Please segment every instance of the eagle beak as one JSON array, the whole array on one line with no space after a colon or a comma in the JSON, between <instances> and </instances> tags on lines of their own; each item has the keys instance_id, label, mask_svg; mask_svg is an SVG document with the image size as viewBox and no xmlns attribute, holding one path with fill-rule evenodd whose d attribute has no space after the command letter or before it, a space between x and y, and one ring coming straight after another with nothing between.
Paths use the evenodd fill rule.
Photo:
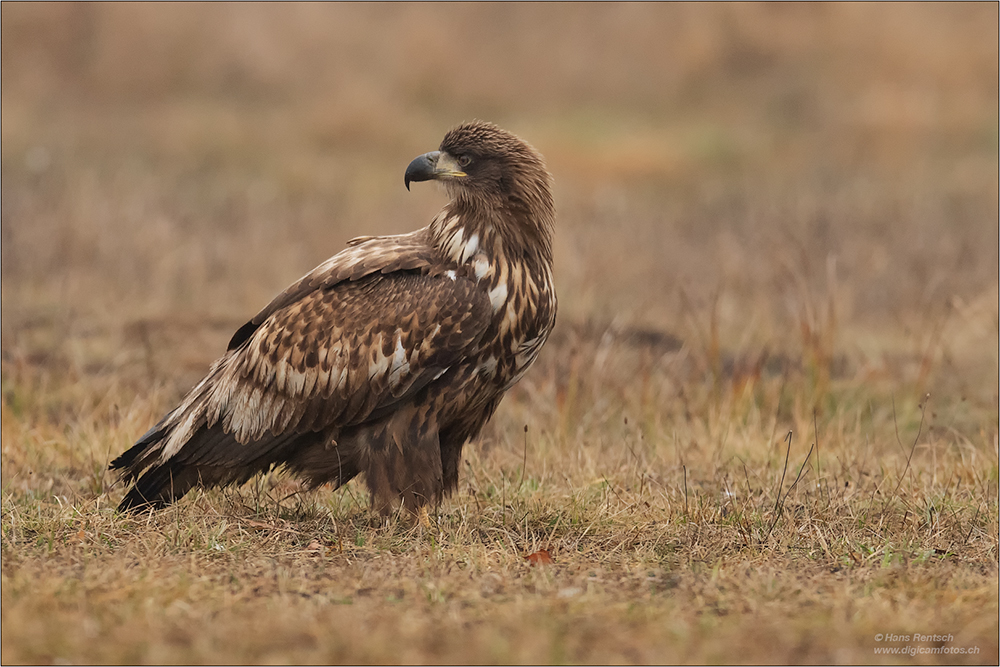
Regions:
<instances>
[{"instance_id":1,"label":"eagle beak","mask_svg":"<svg viewBox=\"0 0 1000 667\"><path fill-rule=\"evenodd\" d=\"M455 159L448 152L438 151L433 151L417 157L408 165L404 177L404 183L408 191L410 182L416 182L437 179L449 179L466 177L467 175L460 167Z\"/></svg>"}]
</instances>

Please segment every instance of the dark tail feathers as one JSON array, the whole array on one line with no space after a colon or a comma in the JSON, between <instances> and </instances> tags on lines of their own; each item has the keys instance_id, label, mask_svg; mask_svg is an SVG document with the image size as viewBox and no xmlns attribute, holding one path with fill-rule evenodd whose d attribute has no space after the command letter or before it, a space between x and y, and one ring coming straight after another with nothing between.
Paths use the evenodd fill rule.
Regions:
<instances>
[{"instance_id":1,"label":"dark tail feathers","mask_svg":"<svg viewBox=\"0 0 1000 667\"><path fill-rule=\"evenodd\" d=\"M118 506L120 512L138 512L149 508L160 509L179 499L196 486L210 487L244 483L255 475L287 461L296 451L321 444L325 439L323 432L289 433L265 438L245 444L238 443L233 435L224 431L220 423L210 428L202 427L187 441L175 455L165 462L151 463L158 450L154 447L169 434L158 425L145 434L135 445L111 462L109 469L121 470L123 480L135 482Z\"/></svg>"}]
</instances>

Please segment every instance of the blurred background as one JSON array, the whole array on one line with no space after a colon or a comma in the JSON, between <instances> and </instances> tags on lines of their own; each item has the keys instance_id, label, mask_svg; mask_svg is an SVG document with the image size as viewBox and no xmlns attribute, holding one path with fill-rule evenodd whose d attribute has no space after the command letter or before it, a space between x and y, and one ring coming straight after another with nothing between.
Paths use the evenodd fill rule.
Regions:
<instances>
[{"instance_id":1,"label":"blurred background","mask_svg":"<svg viewBox=\"0 0 1000 667\"><path fill-rule=\"evenodd\" d=\"M401 176L411 157L435 148L446 130L464 119L489 119L527 139L545 155L555 179L558 212L556 278L561 304L557 332L543 362L558 368L559 351L593 340L699 352L705 368L817 364L832 377L901 383L919 393L932 388L995 407L997 398L998 170L998 6L994 3L890 4L395 4L262 4L2 3L2 328L4 380L60 372L172 383L175 397L201 376L235 329L284 287L360 234L400 233L425 225L445 201L434 186L405 191Z\"/></svg>"}]
</instances>

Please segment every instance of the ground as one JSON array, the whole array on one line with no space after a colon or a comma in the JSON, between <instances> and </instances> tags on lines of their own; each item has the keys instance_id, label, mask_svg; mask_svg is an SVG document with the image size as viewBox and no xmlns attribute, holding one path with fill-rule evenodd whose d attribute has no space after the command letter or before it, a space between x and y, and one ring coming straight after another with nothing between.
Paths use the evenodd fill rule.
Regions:
<instances>
[{"instance_id":1,"label":"ground","mask_svg":"<svg viewBox=\"0 0 1000 667\"><path fill-rule=\"evenodd\" d=\"M51 5L2 4L2 662L463 663L994 663L998 662L998 14L996 4L924 5ZM402 174L411 157L435 148L448 127L471 118L489 119L525 137L545 155L555 179L558 219L555 274L561 309L553 338L464 459L459 490L421 522L373 516L362 484L304 492L290 477L272 473L236 490L196 492L163 512L124 517L113 511L124 490L105 467L196 383L236 329L281 289L358 235L409 231L426 223L445 201L434 187L403 189Z\"/></svg>"}]
</instances>

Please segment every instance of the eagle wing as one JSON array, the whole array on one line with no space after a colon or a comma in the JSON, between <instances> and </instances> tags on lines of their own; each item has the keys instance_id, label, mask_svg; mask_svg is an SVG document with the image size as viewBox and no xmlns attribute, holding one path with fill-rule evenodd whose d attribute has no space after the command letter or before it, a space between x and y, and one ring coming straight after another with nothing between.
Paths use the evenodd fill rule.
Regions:
<instances>
[{"instance_id":1,"label":"eagle wing","mask_svg":"<svg viewBox=\"0 0 1000 667\"><path fill-rule=\"evenodd\" d=\"M265 434L280 435L288 431L306 432L361 423L413 395L466 355L470 354L487 328L492 312L488 296L470 280L444 275L435 276L413 272L369 275L357 281L346 281L329 288L316 289L268 316L233 354L205 402L205 423L210 428L218 422L242 444L261 439Z\"/></svg>"},{"instance_id":2,"label":"eagle wing","mask_svg":"<svg viewBox=\"0 0 1000 667\"><path fill-rule=\"evenodd\" d=\"M246 479L271 465L292 459L299 448L317 445L320 434L360 425L389 413L469 354L474 354L493 314L489 298L471 279L436 271L416 233L399 237L383 237L359 241L291 286L235 334L226 353L177 407L110 466L124 470L125 477L140 480L122 502L123 507L168 501L196 483L222 483Z\"/></svg>"},{"instance_id":3,"label":"eagle wing","mask_svg":"<svg viewBox=\"0 0 1000 667\"><path fill-rule=\"evenodd\" d=\"M422 270L433 265L434 259L429 243L428 229L424 228L411 233L399 235L357 237L348 242L348 248L321 264L282 292L235 333L228 346L228 350L236 349L250 338L256 330L273 314L318 289L327 289L345 281L354 281L376 272L387 274L399 271Z\"/></svg>"}]
</instances>

